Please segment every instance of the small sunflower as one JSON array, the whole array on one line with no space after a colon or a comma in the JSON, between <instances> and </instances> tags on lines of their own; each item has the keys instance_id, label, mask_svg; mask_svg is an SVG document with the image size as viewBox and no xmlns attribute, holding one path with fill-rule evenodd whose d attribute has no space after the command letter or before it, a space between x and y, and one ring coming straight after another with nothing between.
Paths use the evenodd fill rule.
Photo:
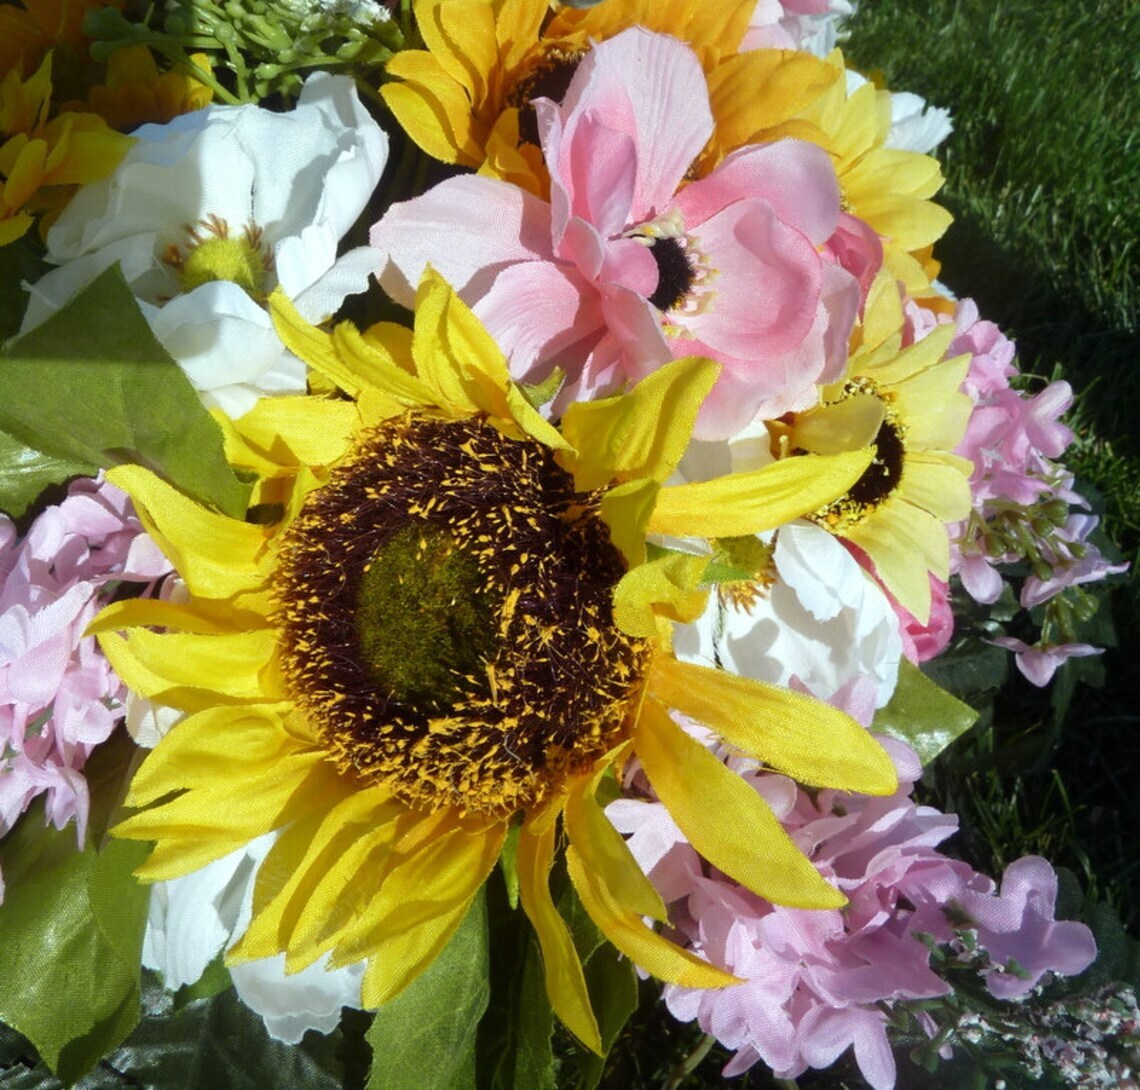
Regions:
<instances>
[{"instance_id":1,"label":"small sunflower","mask_svg":"<svg viewBox=\"0 0 1140 1090\"><path fill-rule=\"evenodd\" d=\"M77 57L87 42L82 32L83 22L88 12L104 7L124 8L123 0L20 0L0 5L0 73L14 69L25 74L33 71L52 48L61 46Z\"/></svg>"},{"instance_id":2,"label":"small sunflower","mask_svg":"<svg viewBox=\"0 0 1140 1090\"><path fill-rule=\"evenodd\" d=\"M117 49L107 60L106 83L92 86L87 95L88 109L102 117L113 127L122 131L130 131L141 124L150 122L165 123L177 116L210 106L214 91L201 80L177 68L160 72L149 46L138 44ZM189 62L207 78L213 69L206 53L194 53L189 56Z\"/></svg>"},{"instance_id":3,"label":"small sunflower","mask_svg":"<svg viewBox=\"0 0 1140 1090\"><path fill-rule=\"evenodd\" d=\"M101 117L86 113L64 112L50 119L52 90L51 59L48 55L29 79L21 80L17 70L10 70L0 83L0 247L24 235L34 221L33 213L48 210L48 219L54 218L78 186L111 174L135 140L110 129Z\"/></svg>"},{"instance_id":4,"label":"small sunflower","mask_svg":"<svg viewBox=\"0 0 1140 1090\"><path fill-rule=\"evenodd\" d=\"M282 831L256 877L252 924L228 955L234 962L284 953L293 972L330 953L333 967L367 959L362 1002L375 1007L400 992L442 950L496 862L512 827L521 903L538 934L553 1009L588 1047L601 1049L581 964L548 888L561 820L568 873L585 908L618 949L662 979L697 987L720 987L734 978L665 940L642 917L666 919L664 905L594 797L603 779L635 754L688 839L716 866L768 899L803 906L837 906L843 899L799 852L757 794L676 724L672 710L710 726L731 746L811 784L880 793L894 790L894 768L873 739L846 715L799 694L675 660L668 647L672 619L692 619L704 607L703 560L674 554L646 560L645 533L723 537L759 532L825 504L860 477L871 452L794 459L709 482L666 487L717 367L707 359L676 360L619 397L572 406L556 428L511 384L502 352L445 283L429 271L418 292L414 331L386 324L362 334L346 323L327 335L308 325L279 297L274 301L282 338L342 397L267 398L229 429L231 460L259 475L249 521L233 520L199 506L141 466L122 466L108 476L126 490L186 584L187 602L129 601L109 607L94 626L113 665L135 693L186 715L141 764L126 803L139 809L114 831L156 845L139 876L156 881L188 873L273 829Z\"/></svg>"},{"instance_id":5,"label":"small sunflower","mask_svg":"<svg viewBox=\"0 0 1140 1090\"><path fill-rule=\"evenodd\" d=\"M944 355L954 335L953 324L941 325L916 344L903 348L903 315L895 281L883 273L877 278L867 300L861 345L854 350L843 378L821 389L819 405L769 423L775 453L782 457L804 454L833 454L875 445L874 461L851 489L811 514L812 520L865 552L885 586L903 606L924 623L930 614L930 573L945 582L949 574L949 540L946 526L967 517L971 507L970 461L951 453L965 430L973 403L960 389L969 365L969 355L947 360Z\"/></svg>"},{"instance_id":6,"label":"small sunflower","mask_svg":"<svg viewBox=\"0 0 1140 1090\"><path fill-rule=\"evenodd\" d=\"M423 150L438 160L479 169L545 197L547 183L531 101L542 96L561 102L578 63L592 45L636 25L679 38L693 48L707 71L737 50L748 27L751 7L728 0L610 0L581 10L564 6L550 19L548 5L536 0L416 0L413 13L427 49L399 51L388 64L387 74L397 79L381 87L382 96L402 127Z\"/></svg>"},{"instance_id":7,"label":"small sunflower","mask_svg":"<svg viewBox=\"0 0 1140 1090\"><path fill-rule=\"evenodd\" d=\"M831 154L840 185L844 208L867 223L882 239L884 266L903 283L910 295L932 294L931 283L938 273L939 265L931 256L931 249L953 221L950 213L930 199L941 189L943 178L939 162L931 155L885 146L892 125L891 94L867 81L849 92L842 53L835 49L825 62L839 77L816 96L799 117L815 126L817 133L804 132L805 138L820 144Z\"/></svg>"}]
</instances>

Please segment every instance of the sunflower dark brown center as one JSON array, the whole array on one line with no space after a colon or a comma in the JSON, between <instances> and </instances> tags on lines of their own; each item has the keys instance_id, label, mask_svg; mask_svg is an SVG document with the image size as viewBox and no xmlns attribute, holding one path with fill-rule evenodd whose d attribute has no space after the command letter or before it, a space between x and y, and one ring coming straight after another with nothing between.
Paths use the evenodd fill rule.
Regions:
<instances>
[{"instance_id":1,"label":"sunflower dark brown center","mask_svg":"<svg viewBox=\"0 0 1140 1090\"><path fill-rule=\"evenodd\" d=\"M905 426L892 406L890 396L877 391L873 382L858 378L847 384L840 401L852 397L876 397L883 403L884 414L874 439L875 454L868 468L844 495L812 516L818 523L840 534L869 516L891 496L901 483L906 459Z\"/></svg>"},{"instance_id":2,"label":"sunflower dark brown center","mask_svg":"<svg viewBox=\"0 0 1140 1090\"><path fill-rule=\"evenodd\" d=\"M532 104L535 99L547 98L558 104L564 98L578 66L587 51L558 45L549 47L538 61L517 80L507 96L507 105L515 107L519 110L519 139L537 146L540 142L536 113Z\"/></svg>"},{"instance_id":3,"label":"sunflower dark brown center","mask_svg":"<svg viewBox=\"0 0 1140 1090\"><path fill-rule=\"evenodd\" d=\"M672 237L661 237L653 240L649 250L657 265L659 280L656 288L648 301L662 311L670 310L684 300L694 283L695 271L689 256L681 241Z\"/></svg>"},{"instance_id":4,"label":"sunflower dark brown center","mask_svg":"<svg viewBox=\"0 0 1140 1090\"><path fill-rule=\"evenodd\" d=\"M855 503L866 506L877 507L894 492L901 480L905 454L905 448L899 425L888 415L883 421L875 437L875 455L871 463L849 491L848 496Z\"/></svg>"},{"instance_id":5,"label":"sunflower dark brown center","mask_svg":"<svg viewBox=\"0 0 1140 1090\"><path fill-rule=\"evenodd\" d=\"M513 440L480 421L445 422L409 416L365 432L350 459L310 496L284 536L275 591L285 676L296 703L316 724L335 764L367 781L384 783L409 804L429 811L445 806L499 817L536 803L626 738L649 647L619 631L612 617L611 594L626 567L599 515L598 496L575 492L572 479L539 442Z\"/></svg>"}]
</instances>

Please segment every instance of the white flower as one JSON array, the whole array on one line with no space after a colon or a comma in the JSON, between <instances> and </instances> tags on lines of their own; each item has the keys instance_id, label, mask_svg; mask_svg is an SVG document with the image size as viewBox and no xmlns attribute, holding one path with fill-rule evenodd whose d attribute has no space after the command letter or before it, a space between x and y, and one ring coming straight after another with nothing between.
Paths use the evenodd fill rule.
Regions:
<instances>
[{"instance_id":1,"label":"white flower","mask_svg":"<svg viewBox=\"0 0 1140 1090\"><path fill-rule=\"evenodd\" d=\"M891 97L891 126L883 146L890 149L910 151L921 154L931 154L953 131L950 111L944 108L932 106L918 95L908 92L892 92ZM853 69L846 69L847 92L849 97L861 86L869 81Z\"/></svg>"},{"instance_id":2,"label":"white flower","mask_svg":"<svg viewBox=\"0 0 1140 1090\"><path fill-rule=\"evenodd\" d=\"M775 684L788 686L794 677L821 700L833 697L852 678L863 676L875 685L875 707L885 706L894 691L902 649L897 618L886 596L831 534L810 524L797 521L776 531L773 558L776 578L768 590L745 608L712 595L706 612L693 624L676 626L673 647L679 659L707 664L717 663L736 674Z\"/></svg>"},{"instance_id":3,"label":"white flower","mask_svg":"<svg viewBox=\"0 0 1140 1090\"><path fill-rule=\"evenodd\" d=\"M387 137L359 102L352 79L318 72L307 80L295 110L280 114L255 106L214 106L136 130L137 142L111 177L83 187L47 234L47 260L58 266L32 285L23 330L37 326L110 266L118 263L158 340L182 366L206 403L236 417L249 410L259 396L305 391L305 365L283 347L259 298L280 283L306 319L317 323L335 312L347 295L365 290L375 257L366 246L337 258L337 245L367 205L387 159Z\"/></svg>"},{"instance_id":4,"label":"white flower","mask_svg":"<svg viewBox=\"0 0 1140 1090\"><path fill-rule=\"evenodd\" d=\"M855 12L854 4L848 0L757 0L742 46L745 50L763 48L794 49L811 53L822 58L834 48L844 21Z\"/></svg>"},{"instance_id":5,"label":"white flower","mask_svg":"<svg viewBox=\"0 0 1140 1090\"><path fill-rule=\"evenodd\" d=\"M171 990L196 982L217 954L238 939L251 920L254 874L279 834L275 832L257 838L248 845L189 874L153 885L142 954L142 964L161 973L165 986ZM233 966L230 972L240 999L263 1019L270 1036L290 1044L298 1043L309 1028L328 1033L339 1023L342 1006L360 1007L364 961L338 969L327 968L327 956L295 974L286 974L284 954Z\"/></svg>"}]
</instances>

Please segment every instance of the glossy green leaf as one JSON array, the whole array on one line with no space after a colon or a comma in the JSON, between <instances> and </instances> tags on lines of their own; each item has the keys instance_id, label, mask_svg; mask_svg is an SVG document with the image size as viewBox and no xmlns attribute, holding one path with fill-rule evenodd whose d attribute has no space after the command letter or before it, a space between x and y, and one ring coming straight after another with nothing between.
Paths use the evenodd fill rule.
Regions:
<instances>
[{"instance_id":1,"label":"glossy green leaf","mask_svg":"<svg viewBox=\"0 0 1140 1090\"><path fill-rule=\"evenodd\" d=\"M378 1010L367 1036L373 1055L367 1090L466 1090L475 1085L476 1033L490 996L487 922L484 891L480 891L463 921L443 951L406 990Z\"/></svg>"},{"instance_id":2,"label":"glossy green leaf","mask_svg":"<svg viewBox=\"0 0 1140 1090\"><path fill-rule=\"evenodd\" d=\"M330 1035L307 1034L300 1045L290 1045L270 1038L260 1017L242 1003L231 988L209 999L200 999L180 1008L172 1008L170 997L156 985L148 984L143 1001L149 1011L127 1041L108 1055L100 1071L114 1071L124 1079L122 1086L174 1088L181 1090L301 1090L341 1090L345 1083L343 1053L366 1048L362 1041L349 1043L339 1029Z\"/></svg>"},{"instance_id":3,"label":"glossy green leaf","mask_svg":"<svg viewBox=\"0 0 1140 1090\"><path fill-rule=\"evenodd\" d=\"M978 717L977 712L927 678L918 668L904 659L900 664L898 684L890 702L876 713L871 729L903 741L917 752L924 766L971 727Z\"/></svg>"},{"instance_id":4,"label":"glossy green leaf","mask_svg":"<svg viewBox=\"0 0 1140 1090\"><path fill-rule=\"evenodd\" d=\"M76 849L74 826L59 830L43 826L42 806L31 810L0 847L0 860L7 887L0 919L0 946L6 953L0 998L0 1018L27 1037L64 1082L74 1081L128 1035L138 1019L140 969L139 956L149 897L130 874L146 854L146 846L117 842L102 853Z\"/></svg>"},{"instance_id":5,"label":"glossy green leaf","mask_svg":"<svg viewBox=\"0 0 1140 1090\"><path fill-rule=\"evenodd\" d=\"M192 497L235 517L244 515L250 489L235 474L224 456L221 430L207 412L186 377L154 337L116 267L105 272L50 320L0 349L0 429L19 442L72 464L103 468L129 461L148 465Z\"/></svg>"},{"instance_id":6,"label":"glossy green leaf","mask_svg":"<svg viewBox=\"0 0 1140 1090\"><path fill-rule=\"evenodd\" d=\"M0 431L0 510L14 518L18 518L34 504L45 488L62 483L73 477L91 473L92 467L85 462L52 456L32 448Z\"/></svg>"}]
</instances>

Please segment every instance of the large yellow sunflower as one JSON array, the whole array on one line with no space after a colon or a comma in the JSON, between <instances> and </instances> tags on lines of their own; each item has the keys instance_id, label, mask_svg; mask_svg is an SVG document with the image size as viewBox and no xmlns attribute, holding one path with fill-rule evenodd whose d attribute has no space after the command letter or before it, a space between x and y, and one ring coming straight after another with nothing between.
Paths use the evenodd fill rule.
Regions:
<instances>
[{"instance_id":1,"label":"large yellow sunflower","mask_svg":"<svg viewBox=\"0 0 1140 1090\"><path fill-rule=\"evenodd\" d=\"M768 423L776 455L831 454L875 444L875 459L853 488L812 514L815 522L864 550L890 593L921 622L928 620L931 601L929 574L945 581L949 573L949 542L946 525L967 517L971 506L970 461L950 453L963 435L973 404L960 388L969 365L969 355L944 359L955 329L952 324L940 326L918 343L902 348L904 320L897 285L888 274L880 274L869 293L860 344L851 355L845 377L821 389L819 404L811 409Z\"/></svg>"},{"instance_id":2,"label":"large yellow sunflower","mask_svg":"<svg viewBox=\"0 0 1140 1090\"><path fill-rule=\"evenodd\" d=\"M333 967L366 959L362 1001L371 1008L396 995L440 953L498 859L509 828L518 827L515 860L522 906L538 932L553 1009L585 1044L598 1051L600 1039L571 935L553 903L548 880L562 829L567 871L584 906L615 947L664 980L715 988L734 978L663 939L642 918L666 919L664 906L594 797L603 778L635 754L682 830L711 863L768 899L803 906L836 906L844 901L799 852L757 794L675 723L674 710L714 728L728 745L810 784L878 793L894 790L894 770L878 743L844 714L798 694L675 660L669 649L670 618L692 618L704 605L701 558L677 555L646 561L645 532L727 537L768 529L830 501L861 476L871 451L794 459L710 482L666 487L717 365L696 357L673 362L621 396L571 407L557 428L542 417L510 380L501 350L446 284L429 272L418 292L414 331L383 324L362 335L347 323L327 334L307 325L281 299L274 302L282 338L341 396L266 399L230 431L231 458L259 475L249 517L243 522L206 510L139 465L112 470L184 580L188 601L126 601L109 607L95 624L108 659L135 693L186 714L141 764L126 803L140 809L116 828L117 835L155 843L139 876L154 881L188 873L271 830L282 830L256 877L252 924L228 956L236 961L285 953L288 970L298 970L330 952Z\"/></svg>"}]
</instances>

